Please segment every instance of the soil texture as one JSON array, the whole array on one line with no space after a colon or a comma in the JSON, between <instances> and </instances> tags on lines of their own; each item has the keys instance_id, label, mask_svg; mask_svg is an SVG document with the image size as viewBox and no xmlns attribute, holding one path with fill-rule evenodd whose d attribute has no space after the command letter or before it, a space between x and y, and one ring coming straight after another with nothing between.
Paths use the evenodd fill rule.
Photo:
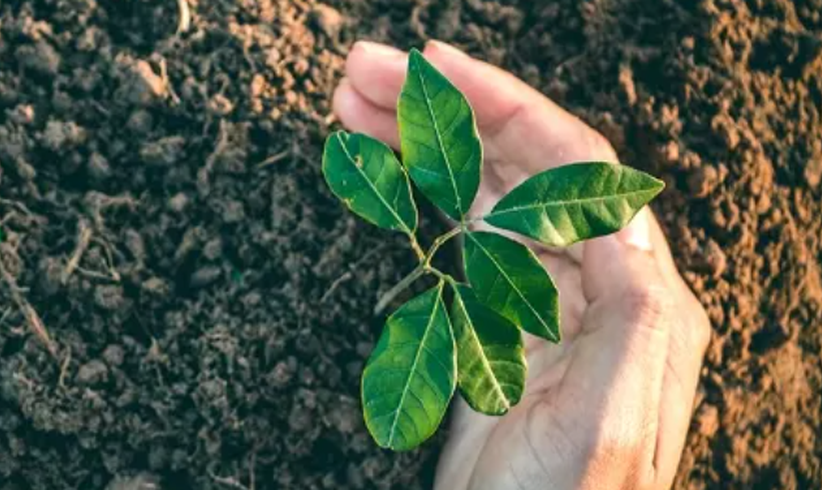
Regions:
<instances>
[{"instance_id":1,"label":"soil texture","mask_svg":"<svg viewBox=\"0 0 822 490\"><path fill-rule=\"evenodd\" d=\"M702 375L695 416L675 488L822 489L822 36L822 0L491 0L161 0L3 0L0 9L0 490L91 489L429 489L442 435L416 452L396 454L377 449L364 429L359 404L359 375L383 322L371 314L375 299L408 272L412 257L402 238L360 222L335 201L321 179L320 157L324 136L337 127L328 104L352 42L363 37L409 48L436 37L513 72L609 136L624 162L662 176L669 185L654 207L670 238L678 266L708 311L715 331ZM423 242L435 235L439 224L428 221Z\"/></svg>"}]
</instances>

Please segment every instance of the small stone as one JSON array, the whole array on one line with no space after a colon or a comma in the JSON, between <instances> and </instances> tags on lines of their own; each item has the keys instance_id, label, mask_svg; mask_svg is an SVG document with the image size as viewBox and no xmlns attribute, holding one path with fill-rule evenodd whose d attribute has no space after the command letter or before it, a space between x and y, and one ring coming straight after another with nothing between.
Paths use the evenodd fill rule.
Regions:
<instances>
[{"instance_id":1,"label":"small stone","mask_svg":"<svg viewBox=\"0 0 822 490\"><path fill-rule=\"evenodd\" d=\"M93 385L105 381L108 375L108 367L101 361L97 360L93 360L81 366L75 378L78 384Z\"/></svg>"}]
</instances>

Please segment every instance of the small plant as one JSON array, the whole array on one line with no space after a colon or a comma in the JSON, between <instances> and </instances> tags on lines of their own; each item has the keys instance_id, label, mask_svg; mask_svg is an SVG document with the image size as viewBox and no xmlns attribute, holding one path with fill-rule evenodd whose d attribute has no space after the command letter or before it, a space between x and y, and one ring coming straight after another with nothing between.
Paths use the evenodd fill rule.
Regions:
<instances>
[{"instance_id":1,"label":"small plant","mask_svg":"<svg viewBox=\"0 0 822 490\"><path fill-rule=\"evenodd\" d=\"M432 435L439 426L457 385L468 404L475 410L488 415L502 415L518 403L524 391L527 370L521 330L557 344L560 340L558 291L552 279L530 248L499 233L472 230L472 225L481 221L496 228L511 231L550 246L563 246L617 231L626 225L639 210L663 189L664 183L644 173L618 164L599 162L574 163L535 174L501 199L487 216L467 216L480 184L483 152L472 109L460 91L416 50L410 52L407 75L397 106L402 164L388 146L366 135L339 131L329 136L324 150L323 173L333 193L357 215L378 226L406 234L420 264L379 302L378 311L423 274L440 279L435 287L407 302L388 318L385 328L362 374L362 400L366 427L380 446L397 450L413 449ZM435 240L425 252L416 239L418 215L410 182L458 225ZM433 257L445 242L462 233L467 285L430 265ZM450 308L446 306L445 287L451 290Z\"/></svg>"}]
</instances>

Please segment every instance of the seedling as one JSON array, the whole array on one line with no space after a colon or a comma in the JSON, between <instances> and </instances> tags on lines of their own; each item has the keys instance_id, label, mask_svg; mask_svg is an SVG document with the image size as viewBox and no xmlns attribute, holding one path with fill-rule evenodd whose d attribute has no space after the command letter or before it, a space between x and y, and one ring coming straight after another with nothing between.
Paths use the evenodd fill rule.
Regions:
<instances>
[{"instance_id":1,"label":"seedling","mask_svg":"<svg viewBox=\"0 0 822 490\"><path fill-rule=\"evenodd\" d=\"M560 247L620 230L665 186L660 180L628 167L606 162L583 162L552 168L530 178L507 194L483 217L468 215L480 184L483 152L472 109L463 94L417 51L410 51L407 76L397 104L402 164L387 145L366 135L339 131L329 136L324 150L323 173L332 191L353 213L378 226L406 234L420 264L380 301L380 309L422 275L434 275L438 285L405 303L389 319L362 375L362 401L366 426L378 445L395 450L413 449L432 435L440 424L457 385L472 409L488 415L502 415L518 403L523 395L527 369L521 331L557 344L560 340L558 291L552 279L529 247L496 232L473 230L479 222L523 236L549 246ZM410 183L457 224L424 251L415 237L419 218ZM463 234L463 256L468 285L432 266L432 257L450 239ZM451 292L450 309L443 294L447 287Z\"/></svg>"}]
</instances>

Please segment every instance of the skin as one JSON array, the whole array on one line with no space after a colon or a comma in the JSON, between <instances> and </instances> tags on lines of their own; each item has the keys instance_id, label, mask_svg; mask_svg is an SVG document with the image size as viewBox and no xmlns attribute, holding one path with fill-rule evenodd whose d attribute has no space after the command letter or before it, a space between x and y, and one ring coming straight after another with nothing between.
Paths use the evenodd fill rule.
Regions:
<instances>
[{"instance_id":1,"label":"skin","mask_svg":"<svg viewBox=\"0 0 822 490\"><path fill-rule=\"evenodd\" d=\"M437 469L436 490L575 489L667 489L672 485L691 418L700 369L711 331L707 316L674 265L666 239L651 212L645 209L621 232L562 250L534 248L545 266L552 273L561 292L563 343L556 345L526 337L529 377L523 401L505 416L496 418L474 413L459 399L452 422L451 435ZM529 176L550 167L581 160L618 161L613 148L601 135L514 76L439 42L429 42L423 54L464 92L473 106L485 148L484 177L471 215L478 215L492 207L508 191ZM334 92L334 113L349 130L367 133L399 148L395 107L405 75L407 54L386 45L360 42L353 46L346 63L346 76Z\"/></svg>"}]
</instances>

